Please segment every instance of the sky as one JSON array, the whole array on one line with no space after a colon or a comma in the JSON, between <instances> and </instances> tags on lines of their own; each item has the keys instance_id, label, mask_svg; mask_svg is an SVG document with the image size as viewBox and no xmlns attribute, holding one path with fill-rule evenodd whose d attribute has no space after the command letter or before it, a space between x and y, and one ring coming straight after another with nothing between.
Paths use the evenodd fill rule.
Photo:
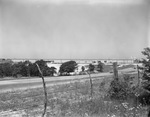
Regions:
<instances>
[{"instance_id":1,"label":"sky","mask_svg":"<svg viewBox=\"0 0 150 117\"><path fill-rule=\"evenodd\" d=\"M0 0L0 58L17 58L40 59L81 59L122 58L131 58L135 57L140 58L143 48L150 46L150 25L149 21L150 17L150 5L149 0L83 0Z\"/></svg>"}]
</instances>

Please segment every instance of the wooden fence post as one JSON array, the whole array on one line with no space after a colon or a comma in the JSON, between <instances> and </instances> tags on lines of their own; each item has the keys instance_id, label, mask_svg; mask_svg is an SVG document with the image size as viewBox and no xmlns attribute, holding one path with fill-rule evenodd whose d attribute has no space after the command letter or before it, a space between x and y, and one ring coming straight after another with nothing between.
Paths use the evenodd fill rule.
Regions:
<instances>
[{"instance_id":1,"label":"wooden fence post","mask_svg":"<svg viewBox=\"0 0 150 117\"><path fill-rule=\"evenodd\" d=\"M91 75L90 71L86 72L88 73L90 80L90 90L91 100L93 96L93 85Z\"/></svg>"},{"instance_id":2,"label":"wooden fence post","mask_svg":"<svg viewBox=\"0 0 150 117\"><path fill-rule=\"evenodd\" d=\"M43 74L38 64L36 62L36 65L38 69L42 79L43 83L44 93L45 97L44 102L44 109L42 115L42 117L44 117L45 113L46 113L47 105L47 93L46 84L44 79Z\"/></svg>"},{"instance_id":3,"label":"wooden fence post","mask_svg":"<svg viewBox=\"0 0 150 117\"><path fill-rule=\"evenodd\" d=\"M90 81L91 89L91 99L93 95L93 85L91 75L89 72Z\"/></svg>"},{"instance_id":4,"label":"wooden fence post","mask_svg":"<svg viewBox=\"0 0 150 117\"><path fill-rule=\"evenodd\" d=\"M118 80L118 71L117 66L117 62L114 62L113 65L114 79Z\"/></svg>"},{"instance_id":5,"label":"wooden fence post","mask_svg":"<svg viewBox=\"0 0 150 117\"><path fill-rule=\"evenodd\" d=\"M134 109L134 113L133 117L136 117L136 113L138 104L138 97L139 95L136 91L135 96L135 103L134 107L135 105ZM140 77L139 66L137 65L138 78L138 82L136 88L137 90L140 86ZM149 116L148 115L148 117L149 117Z\"/></svg>"}]
</instances>

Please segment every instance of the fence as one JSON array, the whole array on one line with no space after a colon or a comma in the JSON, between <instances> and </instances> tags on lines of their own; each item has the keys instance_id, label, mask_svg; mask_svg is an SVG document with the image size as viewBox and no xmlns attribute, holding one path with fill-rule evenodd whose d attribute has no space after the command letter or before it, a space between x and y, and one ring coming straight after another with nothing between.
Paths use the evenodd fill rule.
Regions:
<instances>
[{"instance_id":1,"label":"fence","mask_svg":"<svg viewBox=\"0 0 150 117\"><path fill-rule=\"evenodd\" d=\"M44 97L42 88L37 88L39 89L29 89L22 92L21 91L4 93L0 94L0 110L6 111L7 110L14 110L18 111L23 110L30 110L37 107L40 107L42 112L42 110ZM48 102L48 107L52 108L52 105L53 101L58 101L57 103L61 102L62 104L63 102L62 100L66 101L67 100L71 100L69 101L76 102L81 101L81 97L83 101L84 100L88 100L91 99L90 94L90 84L88 79L87 78L85 82L82 81L84 80L78 80L71 82L67 84L59 85L48 87L47 86ZM95 79L93 79L93 97L96 96L96 93L99 89L99 84L104 78L99 79L97 78Z\"/></svg>"},{"instance_id":2,"label":"fence","mask_svg":"<svg viewBox=\"0 0 150 117\"><path fill-rule=\"evenodd\" d=\"M60 113L57 111L61 111L61 115L65 115L73 111L81 115L84 114L92 112L98 112L103 113L103 112L108 114L111 115L114 113L120 114L121 117L121 113L128 114L126 113L131 114L136 111L131 112L129 112L133 110L130 108L126 108L127 105L124 106L122 103L118 105L116 110L116 103L107 100L106 95L107 90L109 86L110 81L112 80L112 76L107 77L109 78L102 78L100 77L92 78L93 87L92 92L92 98L91 96L90 79L80 80L82 79L77 79L67 84L55 85L56 86L47 87L48 107L46 116L49 117L50 115L54 115ZM23 113L22 111L26 111L25 115L29 115L30 116L34 113L35 117L40 116L42 112L43 108L44 93L42 88L38 88L36 89L29 89L24 91L24 92L20 91L16 92L11 92L0 94L0 110L6 111L7 110L13 110L18 112L19 111ZM143 108L139 107L137 108L141 111L139 117L145 114L145 110ZM38 115L35 113L39 113ZM128 116L130 115L125 115Z\"/></svg>"}]
</instances>

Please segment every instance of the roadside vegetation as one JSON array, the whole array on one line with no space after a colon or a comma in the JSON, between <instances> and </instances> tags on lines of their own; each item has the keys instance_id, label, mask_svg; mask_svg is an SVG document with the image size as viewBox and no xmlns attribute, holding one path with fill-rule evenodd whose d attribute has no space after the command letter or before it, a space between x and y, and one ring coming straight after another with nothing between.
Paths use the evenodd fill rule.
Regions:
<instances>
[{"instance_id":1,"label":"roadside vegetation","mask_svg":"<svg viewBox=\"0 0 150 117\"><path fill-rule=\"evenodd\" d=\"M121 94L128 96L125 94L127 86L122 87L118 87L122 89L121 92L119 92L118 97L114 98L118 99L119 96L119 100L115 100L113 98L113 94L109 92L114 89L110 88L112 87L109 87L112 80L112 78L107 78L103 79L93 79L93 95L91 99L90 88L90 83L88 80L84 82L80 82L80 79L75 82L67 84L52 86L54 87L47 87L48 97L48 106L46 116L49 117L51 116L56 117L60 117L64 116L67 117L71 116L77 117L75 116L82 117L88 116L93 117L126 117L133 116L136 110L136 117L146 117L147 112L145 107L144 109L139 103L138 108L134 108L134 103L130 100L132 99L128 100L124 97L120 97L122 96ZM44 97L42 88L38 88L34 89L30 89L22 91L18 91L2 93L0 95L0 114L6 112L5 114L8 115L7 111L8 112L16 112L16 115L22 113L22 116L36 117L41 116L43 108L43 101Z\"/></svg>"}]
</instances>

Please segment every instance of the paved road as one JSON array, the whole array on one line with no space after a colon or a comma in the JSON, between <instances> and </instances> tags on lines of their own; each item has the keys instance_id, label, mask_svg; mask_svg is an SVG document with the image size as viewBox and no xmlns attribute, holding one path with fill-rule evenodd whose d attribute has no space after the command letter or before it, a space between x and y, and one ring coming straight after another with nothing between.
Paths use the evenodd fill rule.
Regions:
<instances>
[{"instance_id":1,"label":"paved road","mask_svg":"<svg viewBox=\"0 0 150 117\"><path fill-rule=\"evenodd\" d=\"M15 90L21 89L34 88L38 87L42 87L42 79L40 78L34 78L30 79L22 79L10 80L0 81L0 92ZM89 75L79 75L77 76L69 76L53 77L45 77L45 81L47 86L58 84L62 84L71 82L79 80L87 80L89 77ZM103 78L107 76L108 77L112 76L114 74L110 73L100 73L98 74L91 74L91 76L93 79L96 78ZM133 69L127 69L129 70L119 71L119 73L134 71L133 70Z\"/></svg>"}]
</instances>

